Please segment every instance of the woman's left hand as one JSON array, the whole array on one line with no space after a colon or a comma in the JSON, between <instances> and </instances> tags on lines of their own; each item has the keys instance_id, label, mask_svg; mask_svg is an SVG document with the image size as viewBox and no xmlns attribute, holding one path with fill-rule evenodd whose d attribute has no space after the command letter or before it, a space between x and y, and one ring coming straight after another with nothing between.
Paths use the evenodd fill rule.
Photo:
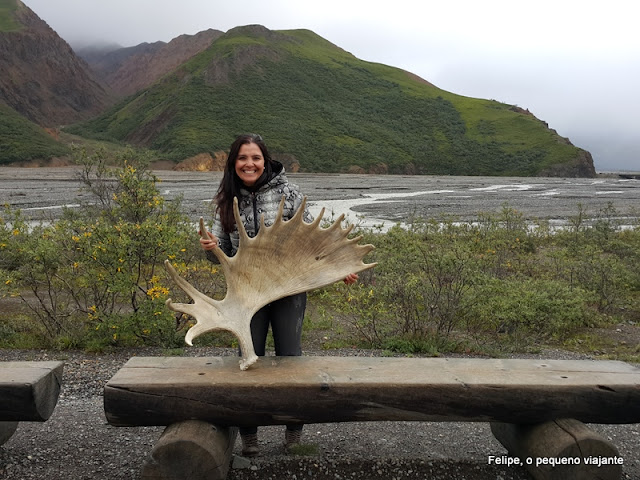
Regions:
<instances>
[{"instance_id":1,"label":"woman's left hand","mask_svg":"<svg viewBox=\"0 0 640 480\"><path fill-rule=\"evenodd\" d=\"M343 280L346 285L350 285L356 283L359 277L358 274L354 273L352 273L348 275Z\"/></svg>"}]
</instances>

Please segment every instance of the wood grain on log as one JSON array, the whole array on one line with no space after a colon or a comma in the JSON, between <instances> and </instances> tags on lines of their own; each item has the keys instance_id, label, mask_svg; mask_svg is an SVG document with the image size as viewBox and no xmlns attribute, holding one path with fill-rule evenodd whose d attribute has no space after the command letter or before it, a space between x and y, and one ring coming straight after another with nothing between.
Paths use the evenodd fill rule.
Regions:
<instances>
[{"instance_id":1,"label":"wood grain on log","mask_svg":"<svg viewBox=\"0 0 640 480\"><path fill-rule=\"evenodd\" d=\"M539 423L560 418L573 418L589 423L640 423L640 369L626 363L613 361L581 361L506 359L318 357L261 357L255 367L247 371L238 371L236 357L187 358L144 357L131 359L106 385L104 393L105 411L109 423L120 426L167 425L187 419L198 419L218 425L266 425L296 423L327 423L349 421L494 421L510 423Z\"/></svg>"},{"instance_id":2,"label":"wood grain on log","mask_svg":"<svg viewBox=\"0 0 640 480\"><path fill-rule=\"evenodd\" d=\"M205 422L194 420L190 420L169 425L151 451L151 456L143 467L141 478L145 480L220 480L225 479L229 469L233 448L237 434L237 428L218 427Z\"/></svg>"},{"instance_id":3,"label":"wood grain on log","mask_svg":"<svg viewBox=\"0 0 640 480\"><path fill-rule=\"evenodd\" d=\"M46 421L52 414L56 405L61 387L64 362L54 361L15 361L13 362L0 362L0 421Z\"/></svg>"},{"instance_id":4,"label":"wood grain on log","mask_svg":"<svg viewBox=\"0 0 640 480\"><path fill-rule=\"evenodd\" d=\"M612 443L577 420L571 419L560 419L535 425L518 425L499 423L491 423L491 431L508 451L510 455L519 457L525 467L536 480L619 480L622 475L622 460L617 449Z\"/></svg>"}]
</instances>

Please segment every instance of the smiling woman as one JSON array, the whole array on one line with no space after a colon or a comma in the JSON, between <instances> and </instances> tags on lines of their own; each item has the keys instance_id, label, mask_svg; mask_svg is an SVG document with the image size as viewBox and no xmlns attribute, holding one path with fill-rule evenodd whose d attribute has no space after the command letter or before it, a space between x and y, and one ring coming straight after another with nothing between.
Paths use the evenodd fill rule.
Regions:
<instances>
[{"instance_id":1,"label":"smiling woman","mask_svg":"<svg viewBox=\"0 0 640 480\"><path fill-rule=\"evenodd\" d=\"M231 145L223 177L215 199L217 209L212 233L201 228L201 245L211 262L220 263L222 258L235 256L239 248L242 229L242 236L256 237L260 228L267 227L296 218L308 223L313 221L298 187L288 182L282 164L272 159L262 137L255 134L239 135ZM276 356L301 356L302 327L307 299L307 294L303 292L278 299L264 306L253 315L250 324L251 338L256 356L264 356L268 332L271 328ZM243 455L254 456L259 453L257 426L249 427L245 426L240 429L243 445ZM301 442L302 423L288 423L285 433L285 446L291 447ZM280 280L272 269L265 268L264 275L275 283ZM358 277L351 272L344 280L347 284L354 283ZM237 200L238 213L234 216L234 200ZM278 244L285 256L290 253ZM270 255L268 248L264 255Z\"/></svg>"},{"instance_id":2,"label":"smiling woman","mask_svg":"<svg viewBox=\"0 0 640 480\"><path fill-rule=\"evenodd\" d=\"M265 170L265 159L259 146L255 142L241 145L235 164L235 171L241 181L248 186L254 186Z\"/></svg>"}]
</instances>

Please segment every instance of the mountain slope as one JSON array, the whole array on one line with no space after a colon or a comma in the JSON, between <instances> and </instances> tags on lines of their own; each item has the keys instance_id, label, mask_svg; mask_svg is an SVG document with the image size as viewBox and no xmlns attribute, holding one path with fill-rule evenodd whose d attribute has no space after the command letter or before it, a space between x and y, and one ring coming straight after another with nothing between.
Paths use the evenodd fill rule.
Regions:
<instances>
[{"instance_id":1,"label":"mountain slope","mask_svg":"<svg viewBox=\"0 0 640 480\"><path fill-rule=\"evenodd\" d=\"M574 146L528 112L493 101L462 97L442 90L400 69L362 61L308 30L274 31L254 25L234 29L219 38L208 48L146 90L128 99L99 117L72 129L79 134L114 139L150 147L177 161L207 151L225 150L238 133L253 131L262 133L275 154L293 156L304 171L405 173L471 175L537 175L594 176L591 154Z\"/></svg>"},{"instance_id":2,"label":"mountain slope","mask_svg":"<svg viewBox=\"0 0 640 480\"><path fill-rule=\"evenodd\" d=\"M103 87L94 79L85 62L78 58L67 43L63 40L43 21L19 0L0 0L0 88L0 100L31 121L43 126L56 126L87 119L100 113L109 104L110 100Z\"/></svg>"},{"instance_id":3,"label":"mountain slope","mask_svg":"<svg viewBox=\"0 0 640 480\"><path fill-rule=\"evenodd\" d=\"M23 161L37 160L70 154L69 148L58 142L42 128L28 120L0 101L0 165Z\"/></svg>"},{"instance_id":4,"label":"mountain slope","mask_svg":"<svg viewBox=\"0 0 640 480\"><path fill-rule=\"evenodd\" d=\"M89 49L79 49L76 53L86 61L99 78L119 96L127 96L149 86L166 74L186 61L193 56L210 46L211 42L223 35L221 31L210 29L191 35L181 35L168 42L143 43L137 46L102 53Z\"/></svg>"}]
</instances>

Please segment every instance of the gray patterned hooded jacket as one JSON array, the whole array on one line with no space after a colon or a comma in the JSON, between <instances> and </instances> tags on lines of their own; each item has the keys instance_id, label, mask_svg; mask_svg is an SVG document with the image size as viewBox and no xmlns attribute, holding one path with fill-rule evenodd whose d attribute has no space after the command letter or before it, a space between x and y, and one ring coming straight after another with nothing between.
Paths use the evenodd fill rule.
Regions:
<instances>
[{"instance_id":1,"label":"gray patterned hooded jacket","mask_svg":"<svg viewBox=\"0 0 640 480\"><path fill-rule=\"evenodd\" d=\"M238 200L239 211L242 222L249 237L253 237L257 234L260 224L260 217L264 216L265 225L269 226L274 223L280 202L284 195L285 201L283 219L291 219L302 203L303 197L297 186L288 182L284 168L281 164L275 170L279 172L268 181L253 192L246 189L241 189L241 196ZM229 233L224 232L218 215L215 215L212 231L219 241L219 246L227 256L233 256L237 252L239 241L239 235L236 227L233 232ZM304 221L308 223L313 222L313 217L306 208L303 214ZM212 252L207 251L207 258L217 264L217 259Z\"/></svg>"}]
</instances>

